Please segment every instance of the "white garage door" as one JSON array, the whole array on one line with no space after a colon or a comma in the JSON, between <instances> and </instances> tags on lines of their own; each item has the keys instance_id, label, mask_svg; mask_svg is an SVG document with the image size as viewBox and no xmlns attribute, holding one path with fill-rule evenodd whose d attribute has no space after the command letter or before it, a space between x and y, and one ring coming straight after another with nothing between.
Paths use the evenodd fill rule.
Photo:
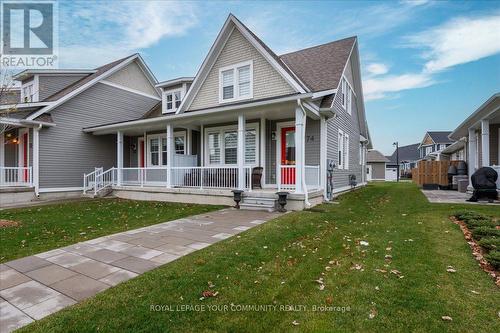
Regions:
<instances>
[{"instance_id":1,"label":"white garage door","mask_svg":"<svg viewBox=\"0 0 500 333\"><path fill-rule=\"evenodd\" d=\"M388 181L396 181L397 179L397 168L386 168L385 173L385 180Z\"/></svg>"}]
</instances>

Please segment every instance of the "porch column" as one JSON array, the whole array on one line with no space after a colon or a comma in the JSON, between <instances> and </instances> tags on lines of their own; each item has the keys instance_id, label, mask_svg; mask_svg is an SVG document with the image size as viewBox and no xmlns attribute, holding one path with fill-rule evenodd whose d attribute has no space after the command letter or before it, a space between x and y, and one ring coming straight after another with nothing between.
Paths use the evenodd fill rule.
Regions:
<instances>
[{"instance_id":1,"label":"porch column","mask_svg":"<svg viewBox=\"0 0 500 333\"><path fill-rule=\"evenodd\" d=\"M203 123L200 127L200 153L199 151L200 157L200 166L204 166L205 148L205 143L204 130L204 126Z\"/></svg>"},{"instance_id":2,"label":"porch column","mask_svg":"<svg viewBox=\"0 0 500 333\"><path fill-rule=\"evenodd\" d=\"M320 186L323 190L324 199L327 200L326 178L327 178L326 172L327 166L326 167L327 159L327 136L326 119L324 116L320 116L320 182Z\"/></svg>"},{"instance_id":3,"label":"porch column","mask_svg":"<svg viewBox=\"0 0 500 333\"><path fill-rule=\"evenodd\" d=\"M123 165L123 132L119 131L117 131L117 180L117 184L119 187L122 183L122 175L123 169L122 171Z\"/></svg>"},{"instance_id":4,"label":"porch column","mask_svg":"<svg viewBox=\"0 0 500 333\"><path fill-rule=\"evenodd\" d=\"M260 123L260 166L263 168L262 173L261 185L264 186L266 182L266 165L265 167L266 161L266 120L265 118L261 118Z\"/></svg>"},{"instance_id":5,"label":"porch column","mask_svg":"<svg viewBox=\"0 0 500 333\"><path fill-rule=\"evenodd\" d=\"M482 166L485 167L490 165L490 157L489 136L489 120L481 120L481 132L482 138L481 142L482 162Z\"/></svg>"},{"instance_id":6,"label":"porch column","mask_svg":"<svg viewBox=\"0 0 500 333\"><path fill-rule=\"evenodd\" d=\"M469 182L469 187L472 187L471 178L472 174L475 172L476 158L476 149L477 141L476 136L475 129L471 128L468 131L468 160Z\"/></svg>"},{"instance_id":7,"label":"porch column","mask_svg":"<svg viewBox=\"0 0 500 333\"><path fill-rule=\"evenodd\" d=\"M304 193L303 182L304 171L305 157L304 159L305 152L304 148L305 136L305 115L301 107L297 106L295 110L295 174L295 193Z\"/></svg>"},{"instance_id":8,"label":"porch column","mask_svg":"<svg viewBox=\"0 0 500 333\"><path fill-rule=\"evenodd\" d=\"M245 155L245 121L246 123L245 115L241 114L238 117L238 130L237 153L238 177L238 187L241 191L245 189L245 175L244 171Z\"/></svg>"},{"instance_id":9,"label":"porch column","mask_svg":"<svg viewBox=\"0 0 500 333\"><path fill-rule=\"evenodd\" d=\"M186 155L191 155L192 153L192 130L191 128L187 128L186 130L187 132L185 145L186 145L185 149Z\"/></svg>"},{"instance_id":10,"label":"porch column","mask_svg":"<svg viewBox=\"0 0 500 333\"><path fill-rule=\"evenodd\" d=\"M171 188L172 186L172 169L175 151L174 142L174 135L173 126L170 122L167 125L167 138L166 136L167 144L167 188Z\"/></svg>"},{"instance_id":11,"label":"porch column","mask_svg":"<svg viewBox=\"0 0 500 333\"><path fill-rule=\"evenodd\" d=\"M40 127L36 127L34 128L33 129L33 158L32 173L33 171L32 178L33 184L35 191L35 195L38 196L39 194L39 133Z\"/></svg>"},{"instance_id":12,"label":"porch column","mask_svg":"<svg viewBox=\"0 0 500 333\"><path fill-rule=\"evenodd\" d=\"M1 169L5 166L5 133L1 132L3 133L0 133L0 185L4 182L5 172L5 171Z\"/></svg>"}]
</instances>

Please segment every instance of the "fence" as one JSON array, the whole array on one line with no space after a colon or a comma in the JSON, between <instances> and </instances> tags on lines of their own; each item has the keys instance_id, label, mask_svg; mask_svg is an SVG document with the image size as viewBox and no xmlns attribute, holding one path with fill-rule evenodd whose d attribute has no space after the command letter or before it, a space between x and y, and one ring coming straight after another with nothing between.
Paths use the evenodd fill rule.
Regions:
<instances>
[{"instance_id":1,"label":"fence","mask_svg":"<svg viewBox=\"0 0 500 333\"><path fill-rule=\"evenodd\" d=\"M419 161L417 164L417 168L412 168L412 179L417 185L421 186L424 184L435 184L443 186L449 185L448 172L448 168L452 165L457 165L459 161Z\"/></svg>"}]
</instances>

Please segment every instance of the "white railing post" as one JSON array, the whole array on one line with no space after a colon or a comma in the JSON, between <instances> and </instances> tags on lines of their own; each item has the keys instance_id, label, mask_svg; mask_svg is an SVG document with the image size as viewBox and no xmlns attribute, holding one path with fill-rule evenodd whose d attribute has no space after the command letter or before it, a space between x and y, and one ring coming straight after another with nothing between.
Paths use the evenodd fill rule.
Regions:
<instances>
[{"instance_id":1,"label":"white railing post","mask_svg":"<svg viewBox=\"0 0 500 333\"><path fill-rule=\"evenodd\" d=\"M117 167L118 171L117 180L117 185L120 186L122 185L122 175L120 171L121 170L123 169L123 132L119 131L117 131Z\"/></svg>"},{"instance_id":2,"label":"white railing post","mask_svg":"<svg viewBox=\"0 0 500 333\"><path fill-rule=\"evenodd\" d=\"M477 151L477 139L476 135L475 130L474 128L469 128L468 131L468 164L469 188L472 188L471 176L475 172L475 168L477 161L476 162L477 155L476 157Z\"/></svg>"},{"instance_id":3,"label":"white railing post","mask_svg":"<svg viewBox=\"0 0 500 333\"><path fill-rule=\"evenodd\" d=\"M238 176L238 189L243 190L246 188L244 170L245 156L245 135L246 127L245 129L246 124L245 115L241 114L238 117L238 123L237 154Z\"/></svg>"},{"instance_id":4,"label":"white railing post","mask_svg":"<svg viewBox=\"0 0 500 333\"><path fill-rule=\"evenodd\" d=\"M6 169L4 169L5 161L5 134L2 132L0 132L0 185L4 184L5 180L5 177Z\"/></svg>"},{"instance_id":5,"label":"white railing post","mask_svg":"<svg viewBox=\"0 0 500 333\"><path fill-rule=\"evenodd\" d=\"M170 122L167 125L167 139L166 137L167 143L167 188L171 188L172 176L172 171L173 161L175 152L174 139L173 126ZM161 148L161 144L160 142L160 146Z\"/></svg>"},{"instance_id":6,"label":"white railing post","mask_svg":"<svg viewBox=\"0 0 500 333\"><path fill-rule=\"evenodd\" d=\"M297 104L295 111L295 175L295 193L304 193L303 185L304 159L304 148L305 126L305 116L301 107Z\"/></svg>"}]
</instances>

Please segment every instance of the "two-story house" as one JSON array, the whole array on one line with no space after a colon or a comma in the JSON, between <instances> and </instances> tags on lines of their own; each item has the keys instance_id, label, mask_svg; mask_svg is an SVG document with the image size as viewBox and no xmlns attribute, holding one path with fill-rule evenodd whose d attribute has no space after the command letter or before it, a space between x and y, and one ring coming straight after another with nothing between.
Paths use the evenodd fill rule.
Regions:
<instances>
[{"instance_id":1,"label":"two-story house","mask_svg":"<svg viewBox=\"0 0 500 333\"><path fill-rule=\"evenodd\" d=\"M451 133L451 131L427 131L418 147L420 159L429 159L433 160L437 158L440 152L444 150L447 147L451 145L454 141L448 137Z\"/></svg>"},{"instance_id":2,"label":"two-story house","mask_svg":"<svg viewBox=\"0 0 500 333\"><path fill-rule=\"evenodd\" d=\"M52 149L38 147L37 154L51 154L51 162L44 166L57 171L43 171L40 163L33 181L38 192L44 192L46 188L87 191L97 193L105 189L112 190L115 196L137 199L233 204L233 189L243 190L243 206L250 208L273 208L276 198L275 191L288 191L288 209L299 209L319 203L337 193L350 189L354 178L359 185L365 183L366 151L370 146L362 92L357 38L353 37L281 55L276 54L234 16L230 14L196 75L156 83L142 61L137 61L143 76L138 73L132 78L126 71L114 70L114 81L103 71L92 73L94 86L79 92L89 96L92 107L85 110L67 107L58 111L57 107L71 102L56 104L49 98L50 105L27 104L36 108L18 122L38 128L38 145L42 145L42 133L59 131L64 124L58 119L72 118L71 135L80 139L68 142L64 133L51 142ZM112 92L102 90L112 88L133 94L132 100L124 100ZM101 99L92 98L94 94L108 97L114 112L109 112ZM73 91L85 86L77 81L67 87ZM118 114L114 110L115 106L129 111ZM102 67L113 68L117 62ZM58 162L59 158L65 160L62 167ZM65 98L56 93L56 99Z\"/></svg>"}]
</instances>

